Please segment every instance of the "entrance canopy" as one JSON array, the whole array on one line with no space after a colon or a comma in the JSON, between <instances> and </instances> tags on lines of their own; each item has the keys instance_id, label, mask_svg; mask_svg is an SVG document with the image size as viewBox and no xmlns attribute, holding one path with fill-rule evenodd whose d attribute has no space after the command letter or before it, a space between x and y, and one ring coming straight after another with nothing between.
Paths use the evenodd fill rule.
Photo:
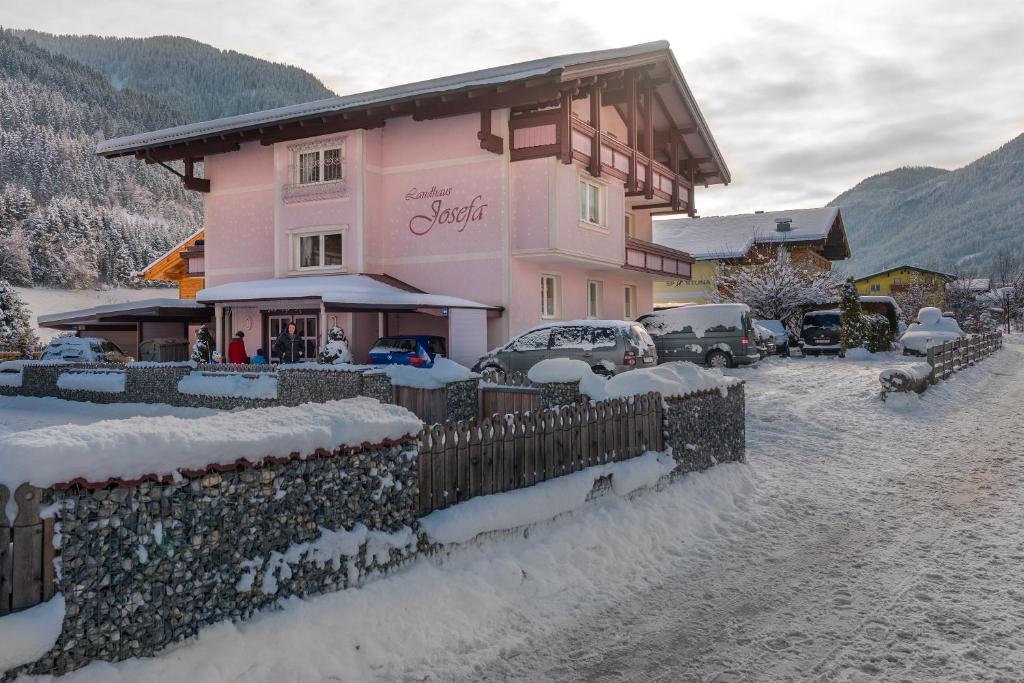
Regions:
<instances>
[{"instance_id":1,"label":"entrance canopy","mask_svg":"<svg viewBox=\"0 0 1024 683\"><path fill-rule=\"evenodd\" d=\"M284 278L232 283L206 288L197 294L197 302L208 304L320 299L327 311L351 312L364 311L412 311L425 308L446 308L492 310L500 311L501 307L481 303L453 296L429 294L387 275L350 274L340 275Z\"/></svg>"},{"instance_id":2,"label":"entrance canopy","mask_svg":"<svg viewBox=\"0 0 1024 683\"><path fill-rule=\"evenodd\" d=\"M123 303L112 304L66 312L38 316L38 326L56 329L76 329L90 326L123 323L154 322L175 322L194 323L209 322L213 317L213 309L195 301L167 298L155 298Z\"/></svg>"}]
</instances>

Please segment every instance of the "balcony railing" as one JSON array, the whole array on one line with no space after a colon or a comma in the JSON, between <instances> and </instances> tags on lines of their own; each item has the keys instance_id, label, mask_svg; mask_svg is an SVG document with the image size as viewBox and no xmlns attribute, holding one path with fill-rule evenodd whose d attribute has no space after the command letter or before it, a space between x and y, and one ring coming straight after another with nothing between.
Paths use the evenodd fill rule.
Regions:
<instances>
[{"instance_id":1,"label":"balcony railing","mask_svg":"<svg viewBox=\"0 0 1024 683\"><path fill-rule=\"evenodd\" d=\"M691 278L693 257L687 253L640 239L627 236L625 242L626 261L623 267L629 269L674 280L687 280Z\"/></svg>"}]
</instances>

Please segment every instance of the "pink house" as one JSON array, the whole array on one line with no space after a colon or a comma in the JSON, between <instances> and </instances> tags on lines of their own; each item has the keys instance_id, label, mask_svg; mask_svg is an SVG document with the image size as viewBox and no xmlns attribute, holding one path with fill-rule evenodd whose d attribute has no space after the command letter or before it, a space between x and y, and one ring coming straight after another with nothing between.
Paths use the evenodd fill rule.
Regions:
<instances>
[{"instance_id":1,"label":"pink house","mask_svg":"<svg viewBox=\"0 0 1024 683\"><path fill-rule=\"evenodd\" d=\"M466 365L518 332L547 320L586 318L632 318L651 309L654 281L689 278L691 258L685 253L651 243L651 216L658 213L694 213L694 186L729 182L729 172L666 42L549 58L101 142L97 153L108 158L131 155L151 163L184 162L184 186L203 193L205 210L205 287L196 300L215 306L219 348L236 330L244 330L249 353L267 348L286 321L297 321L313 352L333 324L346 329L358 361L378 336L413 332L446 336L451 358Z\"/></svg>"}]
</instances>

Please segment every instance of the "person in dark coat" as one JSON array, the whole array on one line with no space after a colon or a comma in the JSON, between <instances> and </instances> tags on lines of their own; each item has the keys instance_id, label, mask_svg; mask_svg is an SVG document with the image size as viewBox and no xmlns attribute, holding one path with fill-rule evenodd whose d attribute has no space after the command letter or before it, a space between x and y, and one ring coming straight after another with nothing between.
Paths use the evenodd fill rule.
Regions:
<instances>
[{"instance_id":1,"label":"person in dark coat","mask_svg":"<svg viewBox=\"0 0 1024 683\"><path fill-rule=\"evenodd\" d=\"M237 331L234 339L230 343L228 349L228 362L232 364L248 364L249 360L246 351L244 343L244 333L241 331Z\"/></svg>"},{"instance_id":2,"label":"person in dark coat","mask_svg":"<svg viewBox=\"0 0 1024 683\"><path fill-rule=\"evenodd\" d=\"M297 326L294 322L290 322L277 338L274 349L282 364L302 362L304 354L304 340L297 333Z\"/></svg>"}]
</instances>

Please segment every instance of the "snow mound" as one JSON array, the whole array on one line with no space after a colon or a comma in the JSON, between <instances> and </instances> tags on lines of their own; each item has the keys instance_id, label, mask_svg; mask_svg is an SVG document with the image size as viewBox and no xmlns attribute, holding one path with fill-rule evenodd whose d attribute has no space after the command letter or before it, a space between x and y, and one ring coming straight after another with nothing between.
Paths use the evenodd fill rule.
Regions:
<instances>
[{"instance_id":1,"label":"snow mound","mask_svg":"<svg viewBox=\"0 0 1024 683\"><path fill-rule=\"evenodd\" d=\"M20 388L22 385L23 377L21 372L12 372L0 371L0 387L7 387Z\"/></svg>"},{"instance_id":2,"label":"snow mound","mask_svg":"<svg viewBox=\"0 0 1024 683\"><path fill-rule=\"evenodd\" d=\"M421 527L433 543L463 543L483 533L511 529L541 522L583 506L598 479L610 475L614 494L624 496L642 487L651 486L674 469L675 462L669 453L648 452L641 456L623 461L595 466L567 475L546 481L524 489L474 498L446 509L432 512L420 520Z\"/></svg>"},{"instance_id":3,"label":"snow mound","mask_svg":"<svg viewBox=\"0 0 1024 683\"><path fill-rule=\"evenodd\" d=\"M47 653L56 643L62 631L65 612L65 601L63 595L57 594L51 600L26 610L5 616L0 618L0 673L35 661Z\"/></svg>"},{"instance_id":4,"label":"snow mound","mask_svg":"<svg viewBox=\"0 0 1024 683\"><path fill-rule=\"evenodd\" d=\"M936 325L942 318L942 314L941 310L935 307L925 307L920 309L917 318L917 322L924 325Z\"/></svg>"},{"instance_id":5,"label":"snow mound","mask_svg":"<svg viewBox=\"0 0 1024 683\"><path fill-rule=\"evenodd\" d=\"M60 374L57 381L57 388L64 390L74 390L91 391L105 393L124 393L126 376L123 372L113 371L77 371L75 372L65 372Z\"/></svg>"},{"instance_id":6,"label":"snow mound","mask_svg":"<svg viewBox=\"0 0 1024 683\"><path fill-rule=\"evenodd\" d=\"M452 382L461 381L478 378L478 374L474 373L469 369L449 359L438 356L434 359L432 367L424 368L406 365L372 365L373 371L387 374L391 380L392 385L424 389L439 389ZM368 366L357 366L364 368Z\"/></svg>"},{"instance_id":7,"label":"snow mound","mask_svg":"<svg viewBox=\"0 0 1024 683\"><path fill-rule=\"evenodd\" d=\"M728 387L740 383L738 379L724 376L720 369L707 369L699 367L689 362L681 361L662 364L656 367L639 369L620 374L610 379L605 386L605 392L609 398L619 398L651 392L658 392L664 397L682 396L700 391L718 390L723 397L727 395Z\"/></svg>"},{"instance_id":8,"label":"snow mound","mask_svg":"<svg viewBox=\"0 0 1024 683\"><path fill-rule=\"evenodd\" d=\"M242 459L257 463L267 456L311 455L318 449L334 450L340 447L380 443L418 434L423 423L405 408L381 403L373 398L361 397L318 404L245 410L190 419L171 416L141 417L101 421L86 425L61 425L0 435L0 482L12 490L25 481L42 488L80 478L97 483L111 478L136 479L149 474L178 476L181 470L202 469L212 464L227 464Z\"/></svg>"},{"instance_id":9,"label":"snow mound","mask_svg":"<svg viewBox=\"0 0 1024 683\"><path fill-rule=\"evenodd\" d=\"M591 367L583 361L577 359L563 358L551 358L540 361L529 369L528 376L530 381L536 383L558 383L577 382L593 374Z\"/></svg>"},{"instance_id":10,"label":"snow mound","mask_svg":"<svg viewBox=\"0 0 1024 683\"><path fill-rule=\"evenodd\" d=\"M177 387L179 393L191 395L219 397L232 397L256 399L276 399L278 395L278 379L273 373L215 373L193 372L179 379Z\"/></svg>"},{"instance_id":11,"label":"snow mound","mask_svg":"<svg viewBox=\"0 0 1024 683\"><path fill-rule=\"evenodd\" d=\"M910 350L923 355L927 353L928 348L941 345L945 342L962 338L966 336L955 319L942 316L941 311L933 307L921 308L918 317L919 321L909 325L906 331L900 338L900 342L906 350Z\"/></svg>"}]
</instances>

